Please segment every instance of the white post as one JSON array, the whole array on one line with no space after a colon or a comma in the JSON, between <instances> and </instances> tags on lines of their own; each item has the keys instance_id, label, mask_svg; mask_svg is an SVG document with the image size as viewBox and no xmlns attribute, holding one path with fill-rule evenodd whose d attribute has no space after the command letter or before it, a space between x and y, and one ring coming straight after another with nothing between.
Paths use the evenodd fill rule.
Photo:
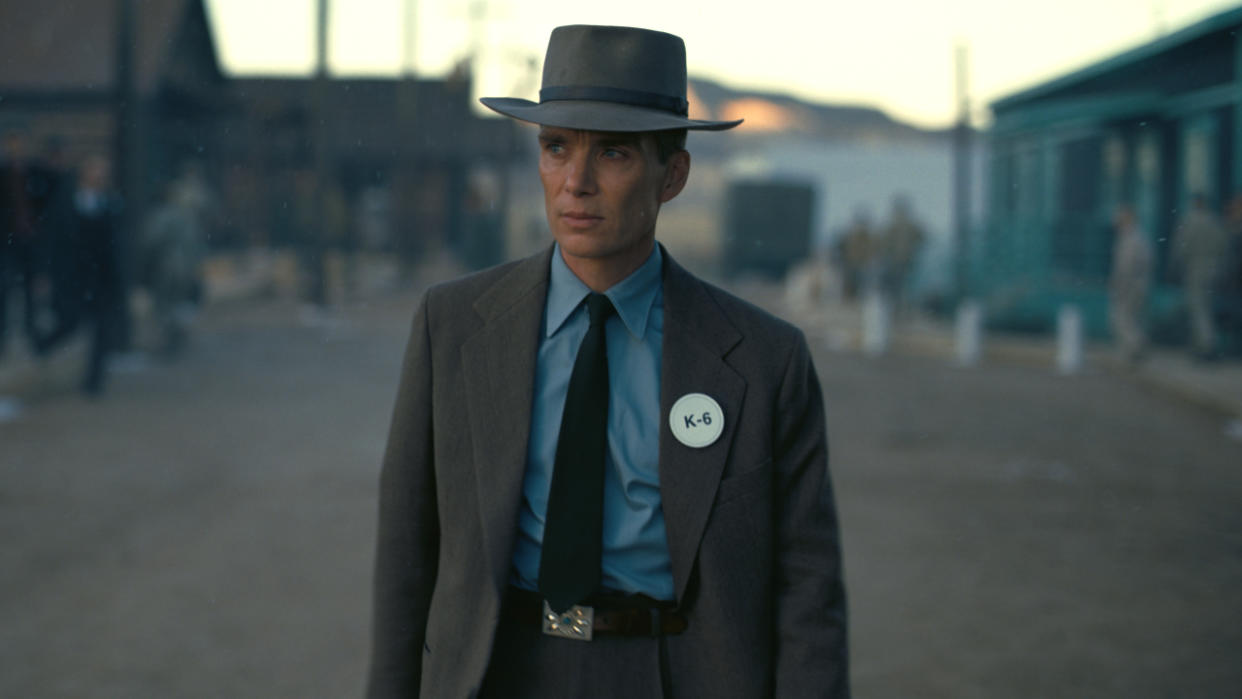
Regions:
<instances>
[{"instance_id":1,"label":"white post","mask_svg":"<svg viewBox=\"0 0 1242 699\"><path fill-rule=\"evenodd\" d=\"M0 395L0 424L17 421L21 416L23 411L21 401L14 397L5 395Z\"/></svg>"},{"instance_id":2,"label":"white post","mask_svg":"<svg viewBox=\"0 0 1242 699\"><path fill-rule=\"evenodd\" d=\"M863 349L865 354L869 356L879 356L887 353L890 342L891 319L889 309L883 294L876 292L868 294L863 305Z\"/></svg>"},{"instance_id":3,"label":"white post","mask_svg":"<svg viewBox=\"0 0 1242 699\"><path fill-rule=\"evenodd\" d=\"M800 311L815 307L822 301L822 296L814 260L809 260L790 268L785 277L785 287L784 291L786 303L795 309Z\"/></svg>"},{"instance_id":4,"label":"white post","mask_svg":"<svg viewBox=\"0 0 1242 699\"><path fill-rule=\"evenodd\" d=\"M1081 314L1077 307L1071 304L1065 304L1059 309L1057 323L1057 345L1056 366L1059 373L1064 374L1072 374L1078 372L1083 367L1083 342L1082 319Z\"/></svg>"},{"instance_id":5,"label":"white post","mask_svg":"<svg viewBox=\"0 0 1242 699\"><path fill-rule=\"evenodd\" d=\"M978 363L982 352L982 311L979 303L974 300L965 300L957 309L955 329L955 351L957 364L961 366L972 366Z\"/></svg>"}]
</instances>

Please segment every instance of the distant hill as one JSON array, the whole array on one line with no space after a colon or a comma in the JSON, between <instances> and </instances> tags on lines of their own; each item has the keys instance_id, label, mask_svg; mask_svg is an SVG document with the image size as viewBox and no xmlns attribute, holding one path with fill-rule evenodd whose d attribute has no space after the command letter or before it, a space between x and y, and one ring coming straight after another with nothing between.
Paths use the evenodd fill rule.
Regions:
<instances>
[{"instance_id":1,"label":"distant hill","mask_svg":"<svg viewBox=\"0 0 1242 699\"><path fill-rule=\"evenodd\" d=\"M733 89L709 80L689 78L691 118L728 119L745 118L746 122L737 131L737 136L761 136L775 134L803 136L818 140L842 142L903 142L937 140L946 136L946 130L926 130L894 119L878 109L864 106L846 106L812 103L783 94Z\"/></svg>"}]
</instances>

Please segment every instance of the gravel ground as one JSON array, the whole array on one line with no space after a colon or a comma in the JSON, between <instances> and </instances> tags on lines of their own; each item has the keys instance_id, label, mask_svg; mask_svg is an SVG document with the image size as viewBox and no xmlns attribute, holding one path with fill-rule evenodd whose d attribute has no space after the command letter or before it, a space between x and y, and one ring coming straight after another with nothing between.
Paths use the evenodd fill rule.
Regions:
<instances>
[{"instance_id":1,"label":"gravel ground","mask_svg":"<svg viewBox=\"0 0 1242 699\"><path fill-rule=\"evenodd\" d=\"M309 315L280 302L233 306L207 315L191 352L183 361L119 373L105 399L91 403L76 396L72 377L47 377L25 400L24 414L0 426L0 521L7 547L0 569L0 697L357 697L364 675L376 477L413 295L401 293L330 316ZM865 358L832 350L811 335L828 405L834 476L844 535L852 630L853 675L856 697L1237 697L1242 675L1242 444L1222 435L1219 416L1147 391L1106 372L1066 378L1032 367L986 366L963 369L920 357Z\"/></svg>"}]
</instances>

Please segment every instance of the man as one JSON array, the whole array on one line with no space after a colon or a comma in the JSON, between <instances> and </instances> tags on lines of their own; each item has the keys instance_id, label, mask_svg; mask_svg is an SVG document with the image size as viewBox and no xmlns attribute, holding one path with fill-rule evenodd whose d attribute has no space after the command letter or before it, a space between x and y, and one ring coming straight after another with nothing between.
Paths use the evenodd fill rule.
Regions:
<instances>
[{"instance_id":1,"label":"man","mask_svg":"<svg viewBox=\"0 0 1242 699\"><path fill-rule=\"evenodd\" d=\"M150 214L143 228L142 249L147 283L154 298L154 313L161 332L162 349L167 358L175 357L183 351L188 338L190 326L201 290L203 261L207 251L207 237L203 211L206 197L193 168L187 168L184 174L167 187L162 201Z\"/></svg>"},{"instance_id":2,"label":"man","mask_svg":"<svg viewBox=\"0 0 1242 699\"><path fill-rule=\"evenodd\" d=\"M539 170L554 247L534 256L430 289L414 317L381 480L370 697L847 697L845 614L836 519L828 480L825 422L819 384L799 330L693 277L654 242L658 210L682 191L691 168L681 129L720 130L740 124L687 119L684 44L675 36L637 28L569 26L551 33L540 100L483 99L495 111L541 125Z\"/></svg>"},{"instance_id":3,"label":"man","mask_svg":"<svg viewBox=\"0 0 1242 699\"><path fill-rule=\"evenodd\" d=\"M37 321L38 306L36 302L37 290L44 274L40 264L41 250L39 235L40 220L45 211L52 182L48 172L30 157L27 151L27 139L24 131L13 129L5 132L3 139L3 158L0 162L0 355L4 352L6 345L9 277L13 274L21 279L23 298L23 328L33 346L37 344L39 331Z\"/></svg>"},{"instance_id":4,"label":"man","mask_svg":"<svg viewBox=\"0 0 1242 699\"><path fill-rule=\"evenodd\" d=\"M91 397L98 397L104 390L108 355L115 350L117 330L123 310L124 299L120 268L119 212L121 203L111 187L111 164L106 157L95 155L86 159L81 168L74 192L67 240L55 276L63 283L56 326L37 342L38 354L45 355L53 352L70 339L85 322L90 330L90 347L81 386L83 393Z\"/></svg>"},{"instance_id":5,"label":"man","mask_svg":"<svg viewBox=\"0 0 1242 699\"><path fill-rule=\"evenodd\" d=\"M1208 360L1216 358L1217 343L1213 303L1213 297L1222 259L1227 249L1227 234L1208 206L1206 197L1200 193L1192 197L1192 208L1181 218L1176 227L1173 240L1173 256L1181 269L1191 326L1194 358Z\"/></svg>"},{"instance_id":6,"label":"man","mask_svg":"<svg viewBox=\"0 0 1242 699\"><path fill-rule=\"evenodd\" d=\"M877 257L878 248L870 221L870 216L865 208L860 207L855 210L853 219L848 228L839 239L840 260L843 268L845 283L845 295L847 299L853 300L861 297L872 290L874 278L874 264Z\"/></svg>"},{"instance_id":7,"label":"man","mask_svg":"<svg viewBox=\"0 0 1242 699\"><path fill-rule=\"evenodd\" d=\"M1146 233L1138 227L1134 211L1127 203L1118 207L1115 216L1115 239L1110 280L1110 316L1120 355L1124 361L1134 363L1141 359L1146 348L1146 337L1143 325L1143 318L1151 281L1153 258L1151 246Z\"/></svg>"},{"instance_id":8,"label":"man","mask_svg":"<svg viewBox=\"0 0 1242 699\"><path fill-rule=\"evenodd\" d=\"M1226 206L1225 215L1225 224L1229 236L1228 250L1224 258L1220 287L1225 306L1231 347L1236 349L1242 338L1242 191L1233 195Z\"/></svg>"},{"instance_id":9,"label":"man","mask_svg":"<svg viewBox=\"0 0 1242 699\"><path fill-rule=\"evenodd\" d=\"M921 226L913 217L909 198L903 194L894 198L891 218L880 240L883 260L884 287L894 308L900 312L906 310L907 298L911 279L926 236Z\"/></svg>"}]
</instances>

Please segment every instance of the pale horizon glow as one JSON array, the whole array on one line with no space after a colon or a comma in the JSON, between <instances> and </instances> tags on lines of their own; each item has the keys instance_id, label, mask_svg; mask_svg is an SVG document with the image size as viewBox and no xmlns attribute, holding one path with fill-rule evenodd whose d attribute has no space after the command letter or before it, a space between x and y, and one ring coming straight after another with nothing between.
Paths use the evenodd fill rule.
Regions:
<instances>
[{"instance_id":1,"label":"pale horizon glow","mask_svg":"<svg viewBox=\"0 0 1242 699\"><path fill-rule=\"evenodd\" d=\"M1058 76L1239 5L1237 0L1182 0L1176 2L1141 0L1048 0L1043 2L1003 3L992 0L952 0L936 3L889 0L869 4L767 0L761 12L740 12L728 6L648 0L590 6L558 0L447 0L443 2L400 0L332 0L328 67L335 76L398 75L412 64L417 75L444 76L478 44L481 48L475 88L477 94L534 98L548 33L557 25L575 23L645 26L675 33L686 39L690 74L737 88L790 94L815 102L872 106L918 126L938 128L950 125L955 117L954 48L960 41L969 47L971 110L977 122L986 120L986 105L995 99ZM236 75L308 75L314 67L316 0L205 0L223 70ZM405 41L409 7L413 6L413 61Z\"/></svg>"}]
</instances>

